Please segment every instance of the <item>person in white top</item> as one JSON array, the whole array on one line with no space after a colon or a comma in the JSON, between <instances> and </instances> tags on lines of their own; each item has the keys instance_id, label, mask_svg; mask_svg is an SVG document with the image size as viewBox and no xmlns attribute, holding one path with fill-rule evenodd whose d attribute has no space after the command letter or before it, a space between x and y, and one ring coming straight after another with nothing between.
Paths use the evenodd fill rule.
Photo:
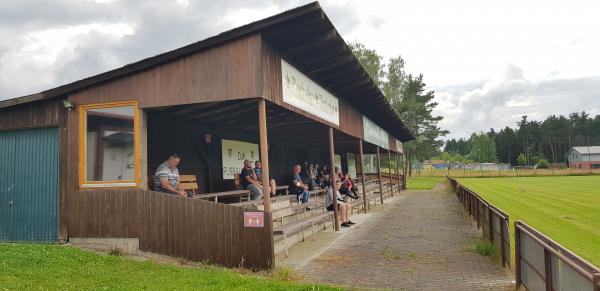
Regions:
<instances>
[{"instance_id":1,"label":"person in white top","mask_svg":"<svg viewBox=\"0 0 600 291\"><path fill-rule=\"evenodd\" d=\"M338 212L342 223L341 224L342 227L349 227L355 223L351 221L351 215L352 205L348 202L344 201L339 191L341 184L339 180L336 180L336 188L335 195L337 200ZM333 190L329 186L325 199L328 211L334 211L333 204Z\"/></svg>"}]
</instances>

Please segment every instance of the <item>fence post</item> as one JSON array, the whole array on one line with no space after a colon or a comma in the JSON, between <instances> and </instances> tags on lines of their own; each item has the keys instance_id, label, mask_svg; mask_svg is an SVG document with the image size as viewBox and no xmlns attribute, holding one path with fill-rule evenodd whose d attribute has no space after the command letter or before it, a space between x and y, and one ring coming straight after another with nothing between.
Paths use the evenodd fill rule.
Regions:
<instances>
[{"instance_id":1,"label":"fence post","mask_svg":"<svg viewBox=\"0 0 600 291\"><path fill-rule=\"evenodd\" d=\"M476 213L477 219L476 217L477 223L477 228L479 229L481 227L480 222L480 201L478 197L476 195Z\"/></svg>"},{"instance_id":2,"label":"fence post","mask_svg":"<svg viewBox=\"0 0 600 291\"><path fill-rule=\"evenodd\" d=\"M488 214L488 223L489 239L492 243L493 241L494 236L493 225L493 214L490 208L490 205L487 206Z\"/></svg>"},{"instance_id":3,"label":"fence post","mask_svg":"<svg viewBox=\"0 0 600 291\"><path fill-rule=\"evenodd\" d=\"M516 286L514 286L518 289L522 284L521 275L521 253L520 234L520 230L518 227L520 221L516 221L514 226L515 236L515 278Z\"/></svg>"},{"instance_id":4,"label":"fence post","mask_svg":"<svg viewBox=\"0 0 600 291\"><path fill-rule=\"evenodd\" d=\"M500 226L500 240L501 252L502 266L505 267L506 267L507 264L506 263L507 261L504 240L506 234L505 233L504 228L502 223ZM508 228L509 227L508 220L508 218L504 218L504 223L507 223ZM510 241L510 238L507 240Z\"/></svg>"},{"instance_id":5,"label":"fence post","mask_svg":"<svg viewBox=\"0 0 600 291\"><path fill-rule=\"evenodd\" d=\"M545 277L546 291L553 291L552 286L552 273L551 258L551 254L545 247L544 249L544 259Z\"/></svg>"},{"instance_id":6,"label":"fence post","mask_svg":"<svg viewBox=\"0 0 600 291\"><path fill-rule=\"evenodd\" d=\"M593 276L594 291L600 291L600 273L594 273Z\"/></svg>"}]
</instances>

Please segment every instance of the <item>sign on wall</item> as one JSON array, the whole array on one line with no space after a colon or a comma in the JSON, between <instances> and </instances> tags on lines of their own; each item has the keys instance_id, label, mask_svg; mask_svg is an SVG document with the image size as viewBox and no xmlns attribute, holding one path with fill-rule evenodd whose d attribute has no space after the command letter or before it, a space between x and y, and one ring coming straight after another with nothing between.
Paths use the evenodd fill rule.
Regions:
<instances>
[{"instance_id":1,"label":"sign on wall","mask_svg":"<svg viewBox=\"0 0 600 291\"><path fill-rule=\"evenodd\" d=\"M389 149L389 138L387 132L372 121L363 115L364 140L385 149Z\"/></svg>"},{"instance_id":2,"label":"sign on wall","mask_svg":"<svg viewBox=\"0 0 600 291\"><path fill-rule=\"evenodd\" d=\"M396 139L396 150L398 153L403 154L403 145L401 141L400 143L400 141Z\"/></svg>"},{"instance_id":3,"label":"sign on wall","mask_svg":"<svg viewBox=\"0 0 600 291\"><path fill-rule=\"evenodd\" d=\"M337 98L303 74L283 60L281 60L282 74L282 79L283 101L286 103L308 112L334 124L339 126L339 103Z\"/></svg>"},{"instance_id":4,"label":"sign on wall","mask_svg":"<svg viewBox=\"0 0 600 291\"><path fill-rule=\"evenodd\" d=\"M366 154L362 157L364 157L363 165L363 169L364 173L368 174L377 173L376 155L372 154Z\"/></svg>"},{"instance_id":5,"label":"sign on wall","mask_svg":"<svg viewBox=\"0 0 600 291\"><path fill-rule=\"evenodd\" d=\"M223 179L226 180L234 179L236 174L240 173L243 167L243 161L246 159L253 161L259 160L259 149L258 144L249 143L240 141L222 139L222 159Z\"/></svg>"},{"instance_id":6,"label":"sign on wall","mask_svg":"<svg viewBox=\"0 0 600 291\"><path fill-rule=\"evenodd\" d=\"M244 212L244 227L255 228L260 228L264 227L264 212Z\"/></svg>"},{"instance_id":7,"label":"sign on wall","mask_svg":"<svg viewBox=\"0 0 600 291\"><path fill-rule=\"evenodd\" d=\"M340 171L342 170L341 157L340 155L334 155L334 164L336 168L337 166Z\"/></svg>"},{"instance_id":8,"label":"sign on wall","mask_svg":"<svg viewBox=\"0 0 600 291\"><path fill-rule=\"evenodd\" d=\"M356 157L355 155L351 153L347 153L346 158L347 156L347 161L348 173L352 178L356 178L357 177L356 170Z\"/></svg>"}]
</instances>

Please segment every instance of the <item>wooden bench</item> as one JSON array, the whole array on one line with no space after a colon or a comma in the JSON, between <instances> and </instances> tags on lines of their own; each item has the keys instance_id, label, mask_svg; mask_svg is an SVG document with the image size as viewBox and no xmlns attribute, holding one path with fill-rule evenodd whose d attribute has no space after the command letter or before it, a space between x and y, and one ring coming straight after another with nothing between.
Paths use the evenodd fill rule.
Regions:
<instances>
[{"instance_id":1,"label":"wooden bench","mask_svg":"<svg viewBox=\"0 0 600 291\"><path fill-rule=\"evenodd\" d=\"M388 181L384 181L381 186L382 186L383 191L386 192L386 191L384 190L389 189L390 182ZM377 185L377 189L374 192L374 193L379 194L380 192L378 186L380 185Z\"/></svg>"},{"instance_id":2,"label":"wooden bench","mask_svg":"<svg viewBox=\"0 0 600 291\"><path fill-rule=\"evenodd\" d=\"M323 189L317 189L309 191L309 196L314 198L315 197L321 194L326 194L327 190L326 188L321 188Z\"/></svg>"},{"instance_id":3,"label":"wooden bench","mask_svg":"<svg viewBox=\"0 0 600 291\"><path fill-rule=\"evenodd\" d=\"M316 234L315 229L315 225L322 223L329 219L333 219L333 211L326 211L315 215L304 218L295 222L286 224L275 228L274 229L273 233L283 235L284 241L284 250L286 258L289 254L288 251L288 247L287 236L295 234L301 231L302 235L302 241L304 241L304 235L303 230L310 226L312 229L312 237L314 242Z\"/></svg>"},{"instance_id":4,"label":"wooden bench","mask_svg":"<svg viewBox=\"0 0 600 291\"><path fill-rule=\"evenodd\" d=\"M257 206L262 205L264 201L263 199L258 199L260 200L251 200L234 203L230 204L232 205L239 206L246 206L253 205ZM271 201L272 203L282 201L296 201L296 196L294 195L283 195L281 196L271 197Z\"/></svg>"},{"instance_id":5,"label":"wooden bench","mask_svg":"<svg viewBox=\"0 0 600 291\"><path fill-rule=\"evenodd\" d=\"M205 194L197 194L192 197L195 199L214 199L214 202L218 202L218 198L221 197L239 197L241 202L241 198L246 197L250 201L251 199L249 190L233 190L235 191L230 191L220 192Z\"/></svg>"},{"instance_id":6,"label":"wooden bench","mask_svg":"<svg viewBox=\"0 0 600 291\"><path fill-rule=\"evenodd\" d=\"M276 189L276 193L280 191L282 191L286 194L283 195L289 195L289 186L287 185L280 185L282 186L277 186Z\"/></svg>"},{"instance_id":7,"label":"wooden bench","mask_svg":"<svg viewBox=\"0 0 600 291\"><path fill-rule=\"evenodd\" d=\"M180 187L185 190L187 191L191 191L193 195L197 195L196 191L198 190L198 185L197 180L195 175L180 175Z\"/></svg>"},{"instance_id":8,"label":"wooden bench","mask_svg":"<svg viewBox=\"0 0 600 291\"><path fill-rule=\"evenodd\" d=\"M300 204L293 204L295 205L289 204L288 206L276 209L273 209L272 214L272 219L275 223L275 221L280 220L280 224L283 225L283 218L287 217L291 217L300 213L305 213L310 210L307 210L307 208L312 208L311 210L320 208L325 206L323 201L309 201L311 202Z\"/></svg>"}]
</instances>

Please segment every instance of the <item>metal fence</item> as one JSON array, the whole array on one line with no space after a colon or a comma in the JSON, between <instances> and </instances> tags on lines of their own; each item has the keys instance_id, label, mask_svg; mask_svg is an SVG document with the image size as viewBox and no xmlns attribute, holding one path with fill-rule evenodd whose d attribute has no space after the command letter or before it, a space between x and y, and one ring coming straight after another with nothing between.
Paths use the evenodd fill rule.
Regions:
<instances>
[{"instance_id":1,"label":"metal fence","mask_svg":"<svg viewBox=\"0 0 600 291\"><path fill-rule=\"evenodd\" d=\"M460 177L525 177L548 176L559 176L582 175L600 175L600 169L579 169L567 168L557 169L553 168L545 169L521 168L517 168L506 170L489 170L476 168L446 169L437 169L433 168L424 169L420 171L412 169L411 177L429 177L434 176L441 177L448 176L457 178Z\"/></svg>"},{"instance_id":2,"label":"metal fence","mask_svg":"<svg viewBox=\"0 0 600 291\"><path fill-rule=\"evenodd\" d=\"M484 237L492 243L496 249L500 251L502 266L511 266L510 230L509 223L509 215L500 209L491 204L474 192L460 184L454 179L448 177L451 187L455 192L459 201L463 204L468 213L477 223L477 227L481 229Z\"/></svg>"},{"instance_id":3,"label":"metal fence","mask_svg":"<svg viewBox=\"0 0 600 291\"><path fill-rule=\"evenodd\" d=\"M579 290L600 291L600 270L554 241L528 225L520 221L517 221L514 228L515 232L515 255L516 287L524 286L529 290Z\"/></svg>"}]
</instances>

